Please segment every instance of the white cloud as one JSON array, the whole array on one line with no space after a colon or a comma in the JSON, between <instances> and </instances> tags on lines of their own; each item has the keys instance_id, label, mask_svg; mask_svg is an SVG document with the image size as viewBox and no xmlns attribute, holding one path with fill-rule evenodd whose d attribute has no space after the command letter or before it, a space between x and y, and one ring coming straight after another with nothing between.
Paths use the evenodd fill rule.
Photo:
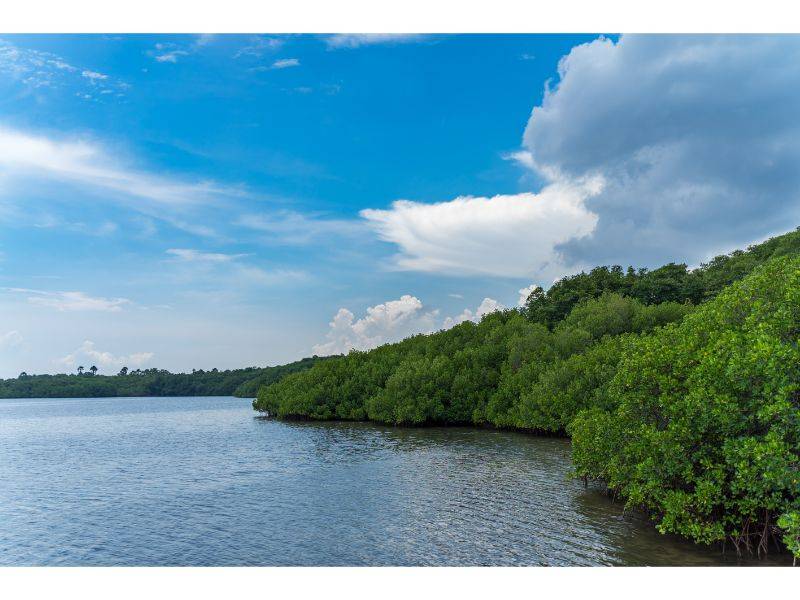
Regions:
<instances>
[{"instance_id":1,"label":"white cloud","mask_svg":"<svg viewBox=\"0 0 800 600\"><path fill-rule=\"evenodd\" d=\"M461 314L455 317L446 317L443 324L443 329L448 329L466 321L471 321L477 323L487 314L506 309L503 305L494 299L486 297L474 312L469 309L465 309Z\"/></svg>"},{"instance_id":2,"label":"white cloud","mask_svg":"<svg viewBox=\"0 0 800 600\"><path fill-rule=\"evenodd\" d=\"M165 63L177 63L179 57L188 55L188 52L181 50L174 50L159 54L154 55L154 59L158 62Z\"/></svg>"},{"instance_id":3,"label":"white cloud","mask_svg":"<svg viewBox=\"0 0 800 600\"><path fill-rule=\"evenodd\" d=\"M287 68L300 66L300 60L296 58L286 58L280 59L274 61L271 66L272 69L283 69Z\"/></svg>"},{"instance_id":4,"label":"white cloud","mask_svg":"<svg viewBox=\"0 0 800 600\"><path fill-rule=\"evenodd\" d=\"M211 279L217 284L223 281L231 288L236 289L246 286L259 285L271 285L302 282L308 279L308 275L304 271L289 269L275 269L267 270L253 265L243 264L238 261L251 255L242 253L238 254L216 253L203 252L192 249L182 249L174 248L166 250L166 254L176 257L172 262L184 264L189 270L184 272L183 276L194 280L201 279Z\"/></svg>"},{"instance_id":5,"label":"white cloud","mask_svg":"<svg viewBox=\"0 0 800 600\"><path fill-rule=\"evenodd\" d=\"M532 284L528 286L523 288L518 291L519 295L517 306L521 307L525 305L528 298L535 288L540 287L536 284Z\"/></svg>"},{"instance_id":6,"label":"white cloud","mask_svg":"<svg viewBox=\"0 0 800 600\"><path fill-rule=\"evenodd\" d=\"M83 70L81 73L82 77L92 80L104 80L108 79L108 76L98 72L87 70Z\"/></svg>"},{"instance_id":7,"label":"white cloud","mask_svg":"<svg viewBox=\"0 0 800 600\"><path fill-rule=\"evenodd\" d=\"M195 182L183 182L129 168L112 159L113 153L90 141L56 139L0 127L0 176L5 176L9 180L14 178L40 181L44 179L71 183L107 193L112 191L117 197L132 198L168 205L189 205L204 202L209 202L222 196L241 196L241 190L234 188L224 188L207 181ZM145 207L137 203L134 208L141 209Z\"/></svg>"},{"instance_id":8,"label":"white cloud","mask_svg":"<svg viewBox=\"0 0 800 600\"><path fill-rule=\"evenodd\" d=\"M594 179L581 184L551 184L537 194L528 193L490 197L460 197L448 202L429 204L403 200L394 202L389 210L366 209L360 213L378 233L383 240L397 244L401 252L396 258L396 266L401 269L449 274L480 274L510 277L547 277L564 269L555 247L559 244L591 233L598 218L583 205L586 199L601 189L601 181Z\"/></svg>"},{"instance_id":9,"label":"white cloud","mask_svg":"<svg viewBox=\"0 0 800 600\"><path fill-rule=\"evenodd\" d=\"M212 43L216 38L218 34L208 33L198 34L195 40L195 45L198 47L203 47L208 45Z\"/></svg>"},{"instance_id":10,"label":"white cloud","mask_svg":"<svg viewBox=\"0 0 800 600\"><path fill-rule=\"evenodd\" d=\"M13 349L17 347L22 343L24 339L22 335L16 330L12 330L0 335L0 350Z\"/></svg>"},{"instance_id":11,"label":"white cloud","mask_svg":"<svg viewBox=\"0 0 800 600\"><path fill-rule=\"evenodd\" d=\"M192 249L186 249L172 248L165 251L166 253L176 257L177 259L188 262L203 262L218 263L229 262L249 255L246 254L237 254L211 253L203 252Z\"/></svg>"},{"instance_id":12,"label":"white cloud","mask_svg":"<svg viewBox=\"0 0 800 600\"><path fill-rule=\"evenodd\" d=\"M118 96L123 95L130 85L90 69L79 68L67 62L56 54L21 47L0 38L0 73L6 74L25 87L38 90L65 88L71 86L80 86L84 89L88 86L101 89L107 93L112 93ZM78 92L77 97L96 100L94 95Z\"/></svg>"},{"instance_id":13,"label":"white cloud","mask_svg":"<svg viewBox=\"0 0 800 600\"><path fill-rule=\"evenodd\" d=\"M58 291L54 292L22 288L4 288L9 292L27 295L28 302L35 305L55 309L59 311L87 311L118 312L122 310L124 306L132 302L125 298L115 298L93 297L79 291Z\"/></svg>"},{"instance_id":14,"label":"white cloud","mask_svg":"<svg viewBox=\"0 0 800 600\"><path fill-rule=\"evenodd\" d=\"M398 341L413 334L430 332L434 330L437 311L424 312L422 302L416 297L409 295L403 295L399 299L390 301L367 308L365 317L356 319L354 314L346 308L340 308L330 323L326 342L313 346L313 353L321 355L325 355L349 352L351 349L366 350L388 342Z\"/></svg>"},{"instance_id":15,"label":"white cloud","mask_svg":"<svg viewBox=\"0 0 800 600\"><path fill-rule=\"evenodd\" d=\"M215 38L215 34L199 34L194 39L192 43L186 44L177 44L169 42L162 42L156 43L152 49L146 53L160 63L167 63L174 64L178 62L181 57L185 57L201 51L205 47L212 43ZM143 71L148 72L145 68Z\"/></svg>"},{"instance_id":16,"label":"white cloud","mask_svg":"<svg viewBox=\"0 0 800 600\"><path fill-rule=\"evenodd\" d=\"M355 48L367 45L383 44L390 43L402 43L415 41L423 37L418 34L376 33L362 33L360 34L337 34L328 36L325 41L329 49L350 48Z\"/></svg>"},{"instance_id":17,"label":"white cloud","mask_svg":"<svg viewBox=\"0 0 800 600\"><path fill-rule=\"evenodd\" d=\"M239 58L243 56L251 56L259 59L264 53L280 49L284 45L284 40L280 38L270 37L264 37L258 36L251 39L250 43L240 49L235 53L234 58Z\"/></svg>"},{"instance_id":18,"label":"white cloud","mask_svg":"<svg viewBox=\"0 0 800 600\"><path fill-rule=\"evenodd\" d=\"M151 360L154 355L152 352L140 352L127 355L116 356L109 352L96 350L94 342L87 340L82 343L80 347L73 352L55 361L58 364L68 367L74 367L81 363L86 363L85 367L88 369L91 364L102 367L120 367L125 366L137 368L142 366Z\"/></svg>"},{"instance_id":19,"label":"white cloud","mask_svg":"<svg viewBox=\"0 0 800 600\"><path fill-rule=\"evenodd\" d=\"M624 36L617 43L604 38L576 47L560 62L558 86L547 88L541 106L534 107L524 135L522 148L503 157L537 173L546 183L539 193L481 198L464 197L434 205L399 200L388 210L364 210L362 214L383 239L398 246L397 268L449 274L484 274L546 281L588 265L614 263L652 266L675 259L694 264L723 249L739 246L785 230L800 221L800 114L795 108L796 89L800 89L800 36Z\"/></svg>"},{"instance_id":20,"label":"white cloud","mask_svg":"<svg viewBox=\"0 0 800 600\"><path fill-rule=\"evenodd\" d=\"M605 182L602 191L586 201L586 208L599 216L593 235L566 241L559 247L568 262L629 263L650 266L677 259L693 264L721 248L736 247L795 226L800 220L800 113L797 109L797 91L800 87L800 36L720 36L623 35L618 42L603 38L573 48L559 65L559 83L546 91L542 104L534 108L524 134L524 154L518 152L516 158L550 180L570 181L600 174Z\"/></svg>"},{"instance_id":21,"label":"white cloud","mask_svg":"<svg viewBox=\"0 0 800 600\"><path fill-rule=\"evenodd\" d=\"M173 64L178 62L179 57L188 56L190 53L189 49L172 43L156 43L153 50L148 51L148 54L154 58L157 62L164 63L171 63Z\"/></svg>"},{"instance_id":22,"label":"white cloud","mask_svg":"<svg viewBox=\"0 0 800 600\"><path fill-rule=\"evenodd\" d=\"M519 151L512 152L502 155L504 159L516 162L520 165L529 169L535 169L536 167L535 163L534 163L532 154L527 151L521 150Z\"/></svg>"},{"instance_id":23,"label":"white cloud","mask_svg":"<svg viewBox=\"0 0 800 600\"><path fill-rule=\"evenodd\" d=\"M399 341L412 335L432 333L438 329L448 329L466 321L479 322L486 315L506 308L503 304L487 296L474 311L467 308L459 315L439 321L439 310L426 310L422 302L415 296L403 295L399 299L385 302L366 309L366 314L358 320L348 308L340 308L329 325L326 342L313 346L313 353L320 355L347 353L352 349L361 350L371 349L383 344ZM455 298L463 298L458 294L449 294Z\"/></svg>"}]
</instances>

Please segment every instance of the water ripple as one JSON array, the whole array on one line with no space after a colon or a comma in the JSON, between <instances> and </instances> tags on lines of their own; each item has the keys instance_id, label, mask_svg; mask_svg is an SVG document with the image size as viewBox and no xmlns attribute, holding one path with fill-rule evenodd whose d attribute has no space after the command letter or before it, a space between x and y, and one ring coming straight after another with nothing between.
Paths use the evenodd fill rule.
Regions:
<instances>
[{"instance_id":1,"label":"water ripple","mask_svg":"<svg viewBox=\"0 0 800 600\"><path fill-rule=\"evenodd\" d=\"M44 399L0 401L0 565L570 565L723 564L734 559L659 534L639 515L623 514L621 505L569 478L569 445L565 440L466 428L401 429L350 423L283 423L255 418L248 400L229 398L118 398L110 399Z\"/></svg>"}]
</instances>

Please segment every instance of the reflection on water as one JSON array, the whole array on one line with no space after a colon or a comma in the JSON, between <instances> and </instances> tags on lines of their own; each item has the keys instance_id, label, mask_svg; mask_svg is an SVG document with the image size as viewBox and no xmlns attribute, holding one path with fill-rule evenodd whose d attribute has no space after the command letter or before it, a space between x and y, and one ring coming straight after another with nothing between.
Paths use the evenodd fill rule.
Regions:
<instances>
[{"instance_id":1,"label":"reflection on water","mask_svg":"<svg viewBox=\"0 0 800 600\"><path fill-rule=\"evenodd\" d=\"M247 400L228 398L144 398L132 399L33 400L0 401L0 564L239 565L681 565L735 564L737 559L660 534L642 516L628 513L602 493L569 478L569 446L566 440L467 428L404 429L357 423L283 423L255 417Z\"/></svg>"}]
</instances>

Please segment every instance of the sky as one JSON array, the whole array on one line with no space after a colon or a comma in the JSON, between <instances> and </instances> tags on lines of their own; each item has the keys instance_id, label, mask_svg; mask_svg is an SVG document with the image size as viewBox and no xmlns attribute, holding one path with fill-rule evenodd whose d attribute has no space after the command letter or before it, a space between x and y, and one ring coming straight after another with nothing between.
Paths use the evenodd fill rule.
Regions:
<instances>
[{"instance_id":1,"label":"sky","mask_svg":"<svg viewBox=\"0 0 800 600\"><path fill-rule=\"evenodd\" d=\"M308 355L345 352L444 328L520 302L533 285L549 286L558 278L602 263L653 267L675 260L694 266L709 258L800 226L800 38L793 36L461 35L347 35L0 35L0 375L66 372L94 364L107 375L125 366L183 371L285 363Z\"/></svg>"}]
</instances>

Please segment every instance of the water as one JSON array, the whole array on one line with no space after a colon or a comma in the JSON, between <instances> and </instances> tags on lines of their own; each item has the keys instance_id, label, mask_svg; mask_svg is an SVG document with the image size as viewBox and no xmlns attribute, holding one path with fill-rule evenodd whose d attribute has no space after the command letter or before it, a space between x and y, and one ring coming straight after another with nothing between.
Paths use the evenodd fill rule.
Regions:
<instances>
[{"instance_id":1,"label":"water","mask_svg":"<svg viewBox=\"0 0 800 600\"><path fill-rule=\"evenodd\" d=\"M258 418L247 399L217 398L148 398L0 400L0 565L704 565L734 563L736 558L655 533L651 524L636 514L624 514L621 505L569 478L569 446L566 440L467 428L400 429L351 423L284 423Z\"/></svg>"}]
</instances>

